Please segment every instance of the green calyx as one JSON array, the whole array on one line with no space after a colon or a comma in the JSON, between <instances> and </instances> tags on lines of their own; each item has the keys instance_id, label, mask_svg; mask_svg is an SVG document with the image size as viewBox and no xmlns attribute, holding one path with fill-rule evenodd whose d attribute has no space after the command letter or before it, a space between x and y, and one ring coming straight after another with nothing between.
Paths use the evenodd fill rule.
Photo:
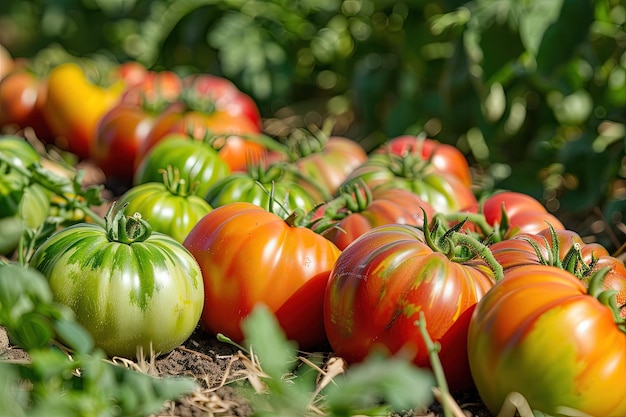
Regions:
<instances>
[{"instance_id":1,"label":"green calyx","mask_svg":"<svg viewBox=\"0 0 626 417\"><path fill-rule=\"evenodd\" d=\"M496 281L501 280L504 274L502 266L496 260L487 245L474 237L461 231L465 221L460 222L446 230L441 226L439 218L435 217L433 224L429 224L427 213L422 209L424 220L423 230L425 243L434 251L443 254L452 261L461 263L466 262L477 257L485 261L493 273Z\"/></svg>"},{"instance_id":2,"label":"green calyx","mask_svg":"<svg viewBox=\"0 0 626 417\"><path fill-rule=\"evenodd\" d=\"M163 183L165 187L171 194L182 197L186 197L193 194L197 185L197 182L193 183L189 183L186 179L180 177L180 173L178 169L169 165L168 165L166 169L159 169L159 171L163 176Z\"/></svg>"},{"instance_id":3,"label":"green calyx","mask_svg":"<svg viewBox=\"0 0 626 417\"><path fill-rule=\"evenodd\" d=\"M544 237L544 243L548 253L548 258L543 255L541 249L537 243L531 239L524 238L533 248L541 265L551 266L568 271L580 279L585 279L591 274L597 259L594 257L588 265L584 260L581 253L581 245L575 241L561 260L560 255L560 246L556 230L550 223L547 223L550 231L550 243Z\"/></svg>"},{"instance_id":4,"label":"green calyx","mask_svg":"<svg viewBox=\"0 0 626 417\"><path fill-rule=\"evenodd\" d=\"M622 309L626 306L618 304L619 291L615 289L604 289L604 281L607 275L610 271L610 267L606 267L592 273L589 283L587 293L597 299L600 303L609 308L613 316L616 325L622 332L626 333L626 319L622 314Z\"/></svg>"},{"instance_id":5,"label":"green calyx","mask_svg":"<svg viewBox=\"0 0 626 417\"><path fill-rule=\"evenodd\" d=\"M126 203L120 210L115 210L115 201L109 209L105 217L105 227L109 241L130 244L137 242L143 242L152 234L152 229L148 222L142 219L140 214L136 213L132 216L127 216L123 213L128 203Z\"/></svg>"}]
</instances>

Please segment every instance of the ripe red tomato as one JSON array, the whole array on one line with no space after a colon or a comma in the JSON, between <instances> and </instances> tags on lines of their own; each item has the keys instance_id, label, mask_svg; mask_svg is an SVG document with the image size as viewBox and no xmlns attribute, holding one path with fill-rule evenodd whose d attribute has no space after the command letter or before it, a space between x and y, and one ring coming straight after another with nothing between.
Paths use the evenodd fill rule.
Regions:
<instances>
[{"instance_id":1,"label":"ripe red tomato","mask_svg":"<svg viewBox=\"0 0 626 417\"><path fill-rule=\"evenodd\" d=\"M597 417L620 416L626 415L626 399L621 383L626 370L626 338L623 319L616 317L617 311L605 304L611 297L598 295L598 285L591 283L589 292L583 283L566 271L544 265L527 265L509 271L485 296L478 304L470 321L468 337L468 352L471 371L479 394L491 412L497 415L508 393L519 392L524 396L532 409L548 415L585 415Z\"/></svg>"},{"instance_id":2,"label":"ripe red tomato","mask_svg":"<svg viewBox=\"0 0 626 417\"><path fill-rule=\"evenodd\" d=\"M298 342L301 349L307 349L325 341L321 303L315 302L313 306L292 301L291 296L301 301L305 294L298 291L311 280L325 280L340 253L335 245L320 235L307 228L294 226L280 217L251 203L237 202L216 208L199 221L186 238L183 244L199 262L205 282L205 305L200 323L205 329L214 333L222 333L238 341L243 339L240 323L258 303L264 304L273 312L283 309L279 320L288 337ZM311 283L312 290L306 295L314 300L322 300L324 286ZM284 316L285 308L290 313ZM300 318L296 323L294 317Z\"/></svg>"},{"instance_id":3,"label":"ripe red tomato","mask_svg":"<svg viewBox=\"0 0 626 417\"><path fill-rule=\"evenodd\" d=\"M33 129L36 135L41 141L46 142L51 141L51 136L50 129L44 119L42 110L43 104L46 100L47 88L47 80L38 76L34 73L24 68L12 72L4 77L0 82L0 126L12 125L19 129L23 129L29 127Z\"/></svg>"},{"instance_id":4,"label":"ripe red tomato","mask_svg":"<svg viewBox=\"0 0 626 417\"><path fill-rule=\"evenodd\" d=\"M185 90L192 95L192 100L198 100L211 103L210 106L235 116L242 116L248 118L260 131L262 124L260 113L256 103L251 97L240 90L229 80L225 78L209 74L192 74L184 77L183 82Z\"/></svg>"},{"instance_id":5,"label":"ripe red tomato","mask_svg":"<svg viewBox=\"0 0 626 417\"><path fill-rule=\"evenodd\" d=\"M331 346L337 354L351 362L362 360L375 349L382 349L394 354L400 352L413 356L413 362L420 367L430 366L427 347L415 323L424 312L430 338L441 344L440 358L451 390L465 389L473 386L466 354L468 323L475 305L494 283L494 273L483 259L476 258L463 262L452 261L447 255L433 250L426 242L422 231L414 226L394 224L376 227L358 238L341 253L331 272L324 299L324 317L327 336Z\"/></svg>"},{"instance_id":6,"label":"ripe red tomato","mask_svg":"<svg viewBox=\"0 0 626 417\"><path fill-rule=\"evenodd\" d=\"M13 70L15 66L15 62L11 54L4 46L0 44L0 80L3 78Z\"/></svg>"},{"instance_id":7,"label":"ripe red tomato","mask_svg":"<svg viewBox=\"0 0 626 417\"><path fill-rule=\"evenodd\" d=\"M109 183L125 187L131 186L135 169L135 162L140 149L150 133L159 115L178 95L182 88L181 80L175 73L168 71L158 72L146 71L141 80L130 80L133 84L126 89L122 95L119 102L102 116L97 126L95 136L90 153L94 161L103 171Z\"/></svg>"},{"instance_id":8,"label":"ripe red tomato","mask_svg":"<svg viewBox=\"0 0 626 417\"><path fill-rule=\"evenodd\" d=\"M511 191L502 191L491 195L482 201L465 207L461 212L476 213L483 214L486 225L482 226L470 220L465 224L466 229L474 231L485 236L491 233L494 241L509 239L519 233L536 233L546 228L549 224L556 229L565 229L563 223L555 216L547 211L543 204L530 195L524 193ZM507 215L503 219L503 212Z\"/></svg>"},{"instance_id":9,"label":"ripe red tomato","mask_svg":"<svg viewBox=\"0 0 626 417\"><path fill-rule=\"evenodd\" d=\"M434 167L439 171L451 174L460 179L462 183L469 187L472 185L472 177L468 161L463 153L457 148L451 145L439 142L433 139L409 135L403 135L391 139L375 152L390 152L399 155L403 155L410 154L415 155L424 160L430 160Z\"/></svg>"}]
</instances>

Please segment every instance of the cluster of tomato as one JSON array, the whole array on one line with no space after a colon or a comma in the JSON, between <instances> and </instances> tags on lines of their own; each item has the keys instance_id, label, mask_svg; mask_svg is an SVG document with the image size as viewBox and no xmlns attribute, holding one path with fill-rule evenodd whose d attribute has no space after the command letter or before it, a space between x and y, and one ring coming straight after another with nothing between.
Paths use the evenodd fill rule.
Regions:
<instances>
[{"instance_id":1,"label":"cluster of tomato","mask_svg":"<svg viewBox=\"0 0 626 417\"><path fill-rule=\"evenodd\" d=\"M620 310L626 288L626 267L600 245L585 242L529 195L504 191L476 200L469 163L457 148L425 137L399 136L367 154L353 139L295 130L280 140L262 135L259 113L253 101L226 80L209 75L179 76L169 72L152 72L131 63L118 67L112 87L101 88L87 82L75 64L65 64L54 69L46 80L45 98L33 119L16 119L14 106L6 106L4 91L25 72L12 72L0 81L0 118L22 127L31 126L43 139L96 162L107 175L129 186L108 212L105 225L81 224L62 229L40 245L30 263L47 276L59 300L71 306L108 354L132 355L137 345L166 352L186 340L198 322L207 331L242 341L241 323L259 303L269 307L288 336L304 350L329 345L335 353L354 363L379 350L410 357L419 366L430 367L429 348L417 323L423 320L430 338L438 344L440 360L452 391L475 387L491 411L497 414L509 392L521 392L535 409L558 416L576 411L595 416L626 415L626 398L619 386L621 370L626 370L626 322ZM0 151L12 156L8 142L0 140ZM70 85L75 89L70 98L59 93ZM36 124L45 120L45 130Z\"/></svg>"}]
</instances>

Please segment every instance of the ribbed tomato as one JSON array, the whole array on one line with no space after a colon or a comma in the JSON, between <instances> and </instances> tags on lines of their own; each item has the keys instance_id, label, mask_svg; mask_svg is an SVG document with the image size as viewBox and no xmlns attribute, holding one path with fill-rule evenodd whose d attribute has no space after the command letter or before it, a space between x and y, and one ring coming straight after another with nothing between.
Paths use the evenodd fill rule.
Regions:
<instances>
[{"instance_id":1,"label":"ribbed tomato","mask_svg":"<svg viewBox=\"0 0 626 417\"><path fill-rule=\"evenodd\" d=\"M264 304L274 313L282 309L278 319L288 337L297 341L302 349L310 348L325 341L322 311L322 303L324 286L308 284L310 280L315 284L324 283L340 252L333 243L309 229L296 226L273 213L248 202L237 202L218 207L205 216L192 230L183 244L194 256L201 266L205 287L205 305L200 323L205 329L214 333L222 333L238 341L243 339L240 323L258 303ZM309 303L293 302L292 296L298 300L309 299ZM305 294L299 291L306 286L312 289Z\"/></svg>"},{"instance_id":2,"label":"ribbed tomato","mask_svg":"<svg viewBox=\"0 0 626 417\"><path fill-rule=\"evenodd\" d=\"M468 350L470 367L479 394L491 412L497 415L509 392L519 392L524 396L532 409L552 416L575 415L601 417L626 416L626 399L622 383L623 376L626 372L626 344L625 323L614 306L609 305L615 301L612 293L601 294L601 282L593 279L588 290L582 282L566 271L544 265L527 265L509 271L486 295L477 305L470 322L468 337Z\"/></svg>"},{"instance_id":3,"label":"ribbed tomato","mask_svg":"<svg viewBox=\"0 0 626 417\"><path fill-rule=\"evenodd\" d=\"M474 306L492 286L497 275L481 257L467 256L465 260L458 262L451 260L458 251L449 245L443 253L431 247L422 231L414 226L394 224L376 227L359 237L341 253L330 275L324 300L324 317L327 336L331 346L336 353L349 361L360 361L378 348L393 353L402 352L413 357L414 363L422 367L430 366L428 351L416 322L424 312L429 336L441 345L440 358L451 390L467 389L473 385L467 360L467 328ZM488 249L483 246L480 251L484 258L488 258ZM466 239L467 235L455 234L453 239Z\"/></svg>"},{"instance_id":4,"label":"ribbed tomato","mask_svg":"<svg viewBox=\"0 0 626 417\"><path fill-rule=\"evenodd\" d=\"M95 344L111 356L137 357L139 348L146 354L150 352L166 353L177 347L189 337L197 325L203 306L203 284L201 272L195 259L183 246L168 235L151 231L149 224L138 216L124 216L122 207L116 211L113 205L106 217L106 227L88 223L81 223L62 229L46 240L33 255L30 265L39 271L48 279L55 301L68 306L75 312L76 319L93 337Z\"/></svg>"},{"instance_id":5,"label":"ribbed tomato","mask_svg":"<svg viewBox=\"0 0 626 417\"><path fill-rule=\"evenodd\" d=\"M626 300L626 267L623 261L610 255L605 247L597 243L585 243L577 232L567 229L556 229L548 227L537 233L519 233L512 238L495 243L489 247L495 259L501 264L505 272L526 265L547 265L567 270L580 279L587 285L592 274L601 269L608 267L608 271L603 281L604 286L618 291L620 299Z\"/></svg>"}]
</instances>

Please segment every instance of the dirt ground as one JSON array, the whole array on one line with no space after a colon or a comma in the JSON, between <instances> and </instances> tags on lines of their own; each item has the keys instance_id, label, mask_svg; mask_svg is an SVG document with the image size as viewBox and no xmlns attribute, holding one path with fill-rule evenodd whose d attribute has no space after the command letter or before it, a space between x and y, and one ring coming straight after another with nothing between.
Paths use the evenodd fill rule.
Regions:
<instances>
[{"instance_id":1,"label":"dirt ground","mask_svg":"<svg viewBox=\"0 0 626 417\"><path fill-rule=\"evenodd\" d=\"M185 376L196 380L200 388L195 392L176 401L165 404L161 412L150 417L247 417L253 415L253 409L248 399L238 387L242 384L247 384L246 378L245 355L241 355L234 346L218 340L213 336L199 329L182 345L168 354L156 359L145 372L165 377ZM481 402L476 392L468 392L453 396L467 417L492 417ZM4 330L0 326L0 360L28 359L27 355L19 349L11 345ZM442 407L436 401L426 410L407 410L393 417L443 417ZM122 366L129 366L129 362L117 361ZM139 366L130 362L131 367Z\"/></svg>"}]
</instances>

